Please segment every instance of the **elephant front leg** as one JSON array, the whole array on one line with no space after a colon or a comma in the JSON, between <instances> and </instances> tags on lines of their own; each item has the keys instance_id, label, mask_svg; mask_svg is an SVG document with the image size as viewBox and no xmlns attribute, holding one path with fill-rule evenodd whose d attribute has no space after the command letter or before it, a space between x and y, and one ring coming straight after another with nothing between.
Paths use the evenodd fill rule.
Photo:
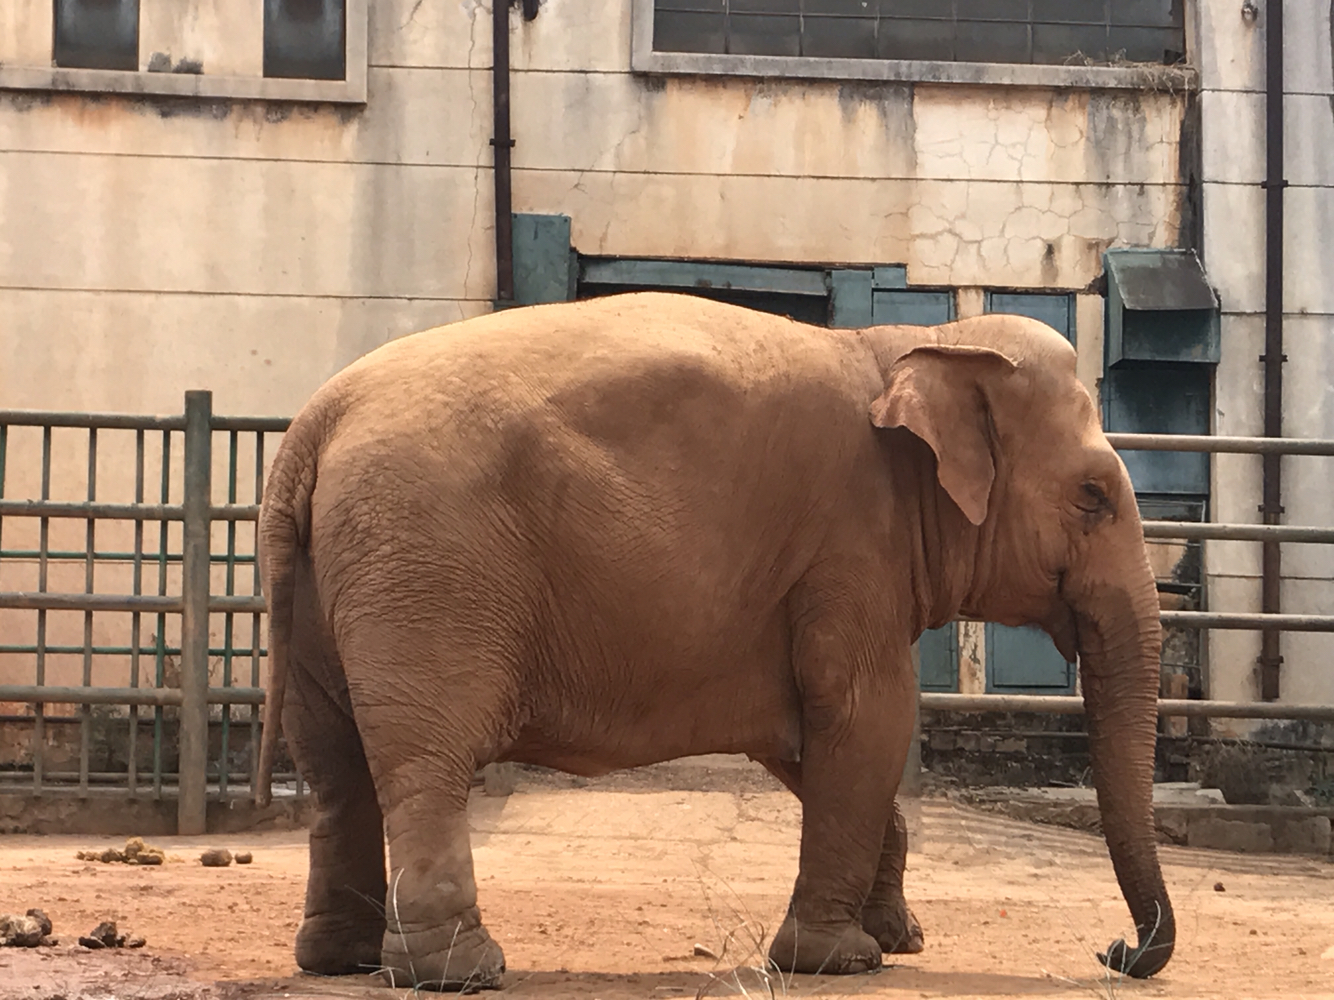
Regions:
<instances>
[{"instance_id":1,"label":"elephant front leg","mask_svg":"<svg viewBox=\"0 0 1334 1000\"><path fill-rule=\"evenodd\" d=\"M861 912L861 928L877 940L885 953L920 953L924 947L924 936L920 925L906 903L903 882L907 850L907 831L906 822L896 800L885 832L884 843L875 879ZM799 763L770 758L754 758L764 766L801 800L802 796L802 777Z\"/></svg>"},{"instance_id":2,"label":"elephant front leg","mask_svg":"<svg viewBox=\"0 0 1334 1000\"><path fill-rule=\"evenodd\" d=\"M385 923L382 905L386 887L383 826L380 809L358 732L350 715L313 680L298 664L291 669L283 723L291 753L314 793L315 812L309 835L309 868L304 915L296 936L295 957L301 970L322 975L365 973L378 969Z\"/></svg>"},{"instance_id":3,"label":"elephant front leg","mask_svg":"<svg viewBox=\"0 0 1334 1000\"><path fill-rule=\"evenodd\" d=\"M893 814L886 828L884 843L875 880L862 910L861 927L879 942L882 952L904 954L920 953L924 947L924 938L921 926L907 905L903 887L903 879L908 843L906 820L896 800L893 809Z\"/></svg>"},{"instance_id":4,"label":"elephant front leg","mask_svg":"<svg viewBox=\"0 0 1334 1000\"><path fill-rule=\"evenodd\" d=\"M800 871L786 917L770 947L770 959L784 972L849 974L875 970L881 966L882 943L863 928L863 909L875 882L911 731L911 703L894 673L886 675L884 664L851 664L841 655L814 656L813 662L803 663L803 742L800 785L803 811Z\"/></svg>"}]
</instances>

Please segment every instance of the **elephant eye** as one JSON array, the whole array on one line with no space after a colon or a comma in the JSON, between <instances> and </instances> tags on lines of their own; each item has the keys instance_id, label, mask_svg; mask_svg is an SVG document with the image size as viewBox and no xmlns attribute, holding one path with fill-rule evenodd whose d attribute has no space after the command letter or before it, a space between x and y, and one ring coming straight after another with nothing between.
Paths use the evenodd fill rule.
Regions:
<instances>
[{"instance_id":1,"label":"elephant eye","mask_svg":"<svg viewBox=\"0 0 1334 1000\"><path fill-rule=\"evenodd\" d=\"M1084 481L1080 488L1081 496L1076 502L1076 506L1086 514L1096 515L1104 513L1115 513L1114 506L1104 490L1097 483L1090 481Z\"/></svg>"}]
</instances>

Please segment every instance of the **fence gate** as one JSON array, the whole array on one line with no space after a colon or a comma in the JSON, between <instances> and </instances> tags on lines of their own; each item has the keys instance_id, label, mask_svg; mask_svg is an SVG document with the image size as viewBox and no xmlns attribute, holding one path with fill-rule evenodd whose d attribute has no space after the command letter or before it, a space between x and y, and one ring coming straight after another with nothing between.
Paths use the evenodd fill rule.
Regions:
<instances>
[{"instance_id":1,"label":"fence gate","mask_svg":"<svg viewBox=\"0 0 1334 1000\"><path fill-rule=\"evenodd\" d=\"M248 794L256 769L265 662L263 604L255 555L256 526L267 461L289 420L214 416L211 392L189 392L182 416L164 417L0 411L0 723L27 740L6 739L0 766L0 790L177 798L179 834L203 834L207 799ZM277 791L303 792L298 775L276 775Z\"/></svg>"}]
</instances>

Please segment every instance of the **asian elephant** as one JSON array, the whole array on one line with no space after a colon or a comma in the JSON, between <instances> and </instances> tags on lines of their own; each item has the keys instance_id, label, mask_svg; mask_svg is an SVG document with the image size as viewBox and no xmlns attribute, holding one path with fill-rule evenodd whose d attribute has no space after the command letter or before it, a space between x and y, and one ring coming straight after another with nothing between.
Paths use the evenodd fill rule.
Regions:
<instances>
[{"instance_id":1,"label":"asian elephant","mask_svg":"<svg viewBox=\"0 0 1334 1000\"><path fill-rule=\"evenodd\" d=\"M1079 658L1094 773L1107 847L1138 933L1138 947L1115 941L1102 960L1138 978L1157 973L1174 951L1174 918L1158 863L1151 805L1160 643L1158 603L1131 483L1075 373L1075 351L1058 333L1033 320L999 314L932 327L829 329L686 295L634 293L587 301L511 309L396 340L361 358L325 384L295 418L275 458L262 508L260 539L272 661L257 799L266 804L279 725L316 798L305 914L295 944L300 967L329 975L378 966L400 984L470 989L497 984L505 959L480 919L465 810L474 768L492 761L524 761L587 776L706 752L744 753L763 763L801 798L800 872L769 956L783 971L849 973L879 968L883 951L920 949L920 932L902 897L905 833L893 801L910 743L916 690L909 648L922 631L964 616L1045 629L1070 661Z\"/></svg>"}]
</instances>

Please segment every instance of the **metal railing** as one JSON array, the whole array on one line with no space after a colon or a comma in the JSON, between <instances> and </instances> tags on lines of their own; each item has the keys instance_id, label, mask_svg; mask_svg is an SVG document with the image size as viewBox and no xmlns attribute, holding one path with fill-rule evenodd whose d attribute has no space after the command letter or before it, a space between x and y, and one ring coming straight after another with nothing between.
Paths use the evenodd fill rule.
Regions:
<instances>
[{"instance_id":1,"label":"metal railing","mask_svg":"<svg viewBox=\"0 0 1334 1000\"><path fill-rule=\"evenodd\" d=\"M36 794L69 789L86 796L94 787L159 798L176 794L180 833L203 833L207 798L227 797L253 781L259 740L265 606L255 556L256 530L272 436L286 431L288 419L217 416L209 392L190 392L182 416L163 417L0 411L0 680L14 676L14 662L31 671L33 684L0 684L0 703L20 704L30 714L10 716L9 722L30 726L30 772L23 762L0 763L0 789L25 788ZM1334 456L1334 441L1109 434L1118 449ZM1144 524L1147 538L1334 543L1334 528L1149 521ZM1163 611L1164 625L1196 629L1275 629L1334 632L1334 616ZM977 712L1082 712L1082 700L1068 697L923 693L922 708ZM1334 720L1333 706L1161 700L1160 714ZM46 766L56 730L78 725L77 767ZM125 737L124 764L94 765L94 728L105 723L104 743ZM76 462L58 462L56 443L72 437L85 445ZM106 620L119 617L129 641L108 640ZM15 464L24 433L34 461ZM112 501L107 478L129 496ZM301 795L300 775L279 775L290 781ZM28 625L34 641L15 641ZM97 708L123 710L124 714L96 715ZM73 705L77 715L49 711ZM215 493L215 473L227 483Z\"/></svg>"},{"instance_id":2,"label":"metal railing","mask_svg":"<svg viewBox=\"0 0 1334 1000\"><path fill-rule=\"evenodd\" d=\"M128 794L161 797L175 784L180 833L203 833L210 778L224 799L235 779L232 762L237 723L246 728L250 748L259 745L263 604L253 542L265 475L266 435L285 432L289 420L214 416L211 392L189 392L183 416L163 417L0 411L0 617L0 666L31 656L34 684L0 684L0 701L31 705L31 775L12 766L6 777L20 777L35 795L72 784L85 796L93 784L120 784ZM126 732L125 769L95 771L92 765L94 706L126 706L127 716L96 720ZM47 707L77 705L80 730L77 771L49 772L46 765L52 725L69 717L47 712ZM40 473L29 485L36 499L6 497L7 480L14 479L13 453L22 428L37 436ZM86 440L86 471L57 460L56 435ZM226 435L226 500L213 504L214 438ZM108 473L132 494L128 501L109 502L99 494L99 472ZM99 638L108 618L128 615L129 644ZM25 543L4 547L15 518L35 527ZM24 612L36 613L33 643L13 642ZM242 504L242 451L253 457L253 486ZM140 734L145 725L151 733L147 781L141 773ZM54 499L53 487L67 491L81 477L86 495L82 500ZM112 448L108 469L107 438L132 434L132 447ZM121 536L122 545L98 548L99 530ZM53 667L68 680L77 663L78 684L51 684ZM69 635L69 614L82 616L81 642ZM112 594L98 579L118 575L121 586ZM96 673L115 675L121 684L95 684ZM240 544L240 525L250 521L249 544ZM77 591L69 569L82 568L82 587ZM217 736L216 766L210 767L210 737ZM249 638L238 644L237 628L248 621ZM248 718L234 718L233 706L249 706ZM82 521L81 545L63 527L77 528ZM53 545L53 529L66 538L65 545ZM221 634L220 646L210 646L210 631ZM64 623L64 642L50 633ZM11 587L27 571L27 587ZM258 754L248 753L252 778ZM132 487L122 473L133 466ZM151 718L140 718L140 708L151 708ZM210 705L219 709L211 726ZM56 575L65 588L51 586Z\"/></svg>"},{"instance_id":3,"label":"metal railing","mask_svg":"<svg viewBox=\"0 0 1334 1000\"><path fill-rule=\"evenodd\" d=\"M1107 433L1108 441L1119 451L1162 451L1334 457L1334 440L1159 434ZM1334 528L1255 524L1201 523L1147 520L1142 523L1146 539L1244 541L1334 544ZM1283 632L1334 632L1334 615L1242 613L1161 610L1160 621L1167 627L1207 630L1271 630ZM1265 702L1230 702L1201 699L1159 699L1159 716L1334 721L1334 705L1308 705ZM1083 714L1083 703L1081 698L1040 695L976 694L922 692L919 703L921 708L965 712L1024 712L1058 714Z\"/></svg>"}]
</instances>

